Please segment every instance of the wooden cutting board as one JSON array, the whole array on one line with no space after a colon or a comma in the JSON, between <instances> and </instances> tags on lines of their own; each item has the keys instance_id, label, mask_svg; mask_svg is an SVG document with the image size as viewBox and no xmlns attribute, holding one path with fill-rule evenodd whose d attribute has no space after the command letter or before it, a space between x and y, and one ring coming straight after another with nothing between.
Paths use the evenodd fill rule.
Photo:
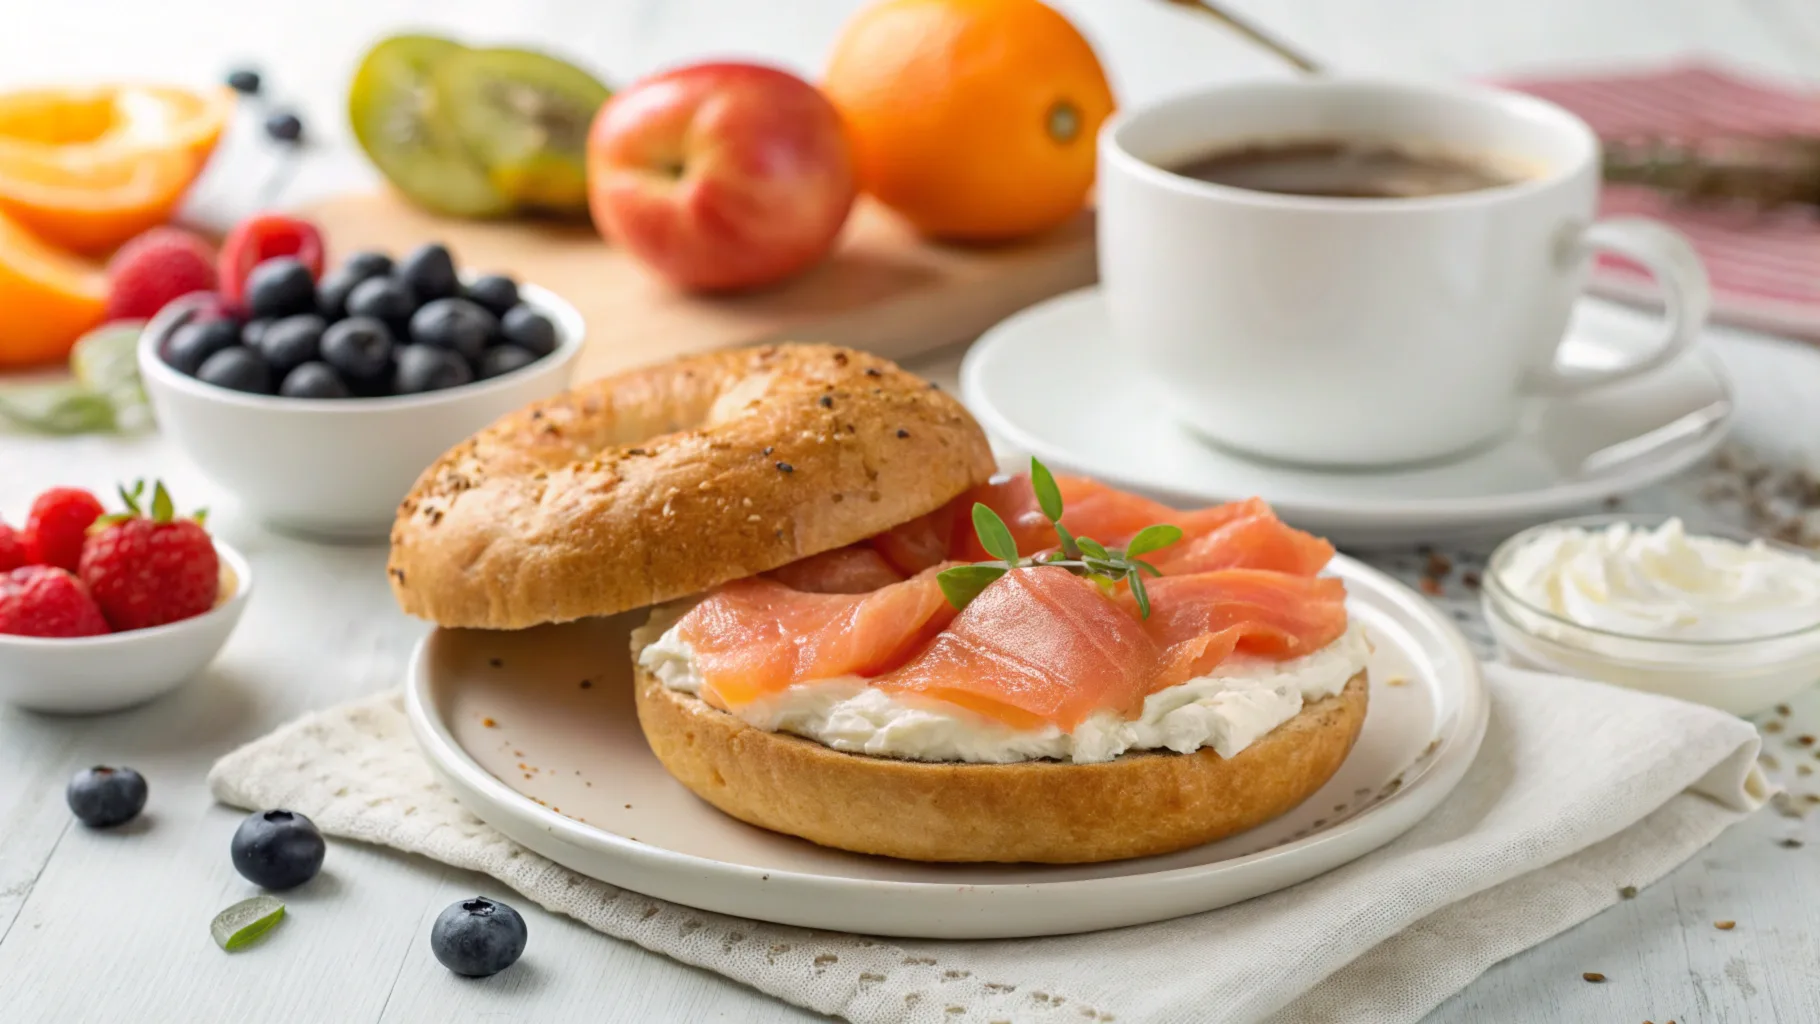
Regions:
<instances>
[{"instance_id":1,"label":"wooden cutting board","mask_svg":"<svg viewBox=\"0 0 1820 1024\"><path fill-rule=\"evenodd\" d=\"M336 254L370 247L400 254L429 239L446 243L464 268L507 273L550 289L576 305L586 320L589 338L578 368L578 380L698 351L786 340L834 342L901 359L972 338L999 320L1043 298L1093 282L1096 276L1091 213L1035 239L996 247L941 246L922 241L884 208L863 199L855 209L836 250L825 263L780 286L735 296L706 297L681 294L641 268L629 255L606 244L590 227L523 222L479 222L442 219L418 210L389 192L343 195L302 209L323 229Z\"/></svg>"}]
</instances>

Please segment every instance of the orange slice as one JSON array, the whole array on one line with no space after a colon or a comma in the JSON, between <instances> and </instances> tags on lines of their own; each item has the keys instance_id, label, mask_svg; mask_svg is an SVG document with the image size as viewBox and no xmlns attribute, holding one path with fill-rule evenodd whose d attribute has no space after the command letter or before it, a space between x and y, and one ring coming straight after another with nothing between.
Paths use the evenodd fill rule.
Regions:
<instances>
[{"instance_id":1,"label":"orange slice","mask_svg":"<svg viewBox=\"0 0 1820 1024\"><path fill-rule=\"evenodd\" d=\"M76 340L103 320L107 289L103 269L43 243L15 221L0 213L0 311L0 369L64 361Z\"/></svg>"},{"instance_id":2,"label":"orange slice","mask_svg":"<svg viewBox=\"0 0 1820 1024\"><path fill-rule=\"evenodd\" d=\"M95 86L28 90L0 94L0 213L5 213L51 243L83 253L101 253L168 219L212 152L233 108L232 92L224 89L201 92L158 86Z\"/></svg>"}]
</instances>

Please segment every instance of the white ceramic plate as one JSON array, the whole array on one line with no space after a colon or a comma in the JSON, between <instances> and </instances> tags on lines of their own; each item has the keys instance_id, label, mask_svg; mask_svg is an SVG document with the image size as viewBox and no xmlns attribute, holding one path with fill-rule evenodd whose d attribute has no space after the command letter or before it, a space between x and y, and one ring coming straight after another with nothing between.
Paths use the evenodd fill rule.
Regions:
<instances>
[{"instance_id":1,"label":"white ceramic plate","mask_svg":"<svg viewBox=\"0 0 1820 1024\"><path fill-rule=\"evenodd\" d=\"M1488 705L1475 660L1462 637L1427 601L1381 573L1341 556L1334 568L1350 587L1350 611L1368 626L1374 645L1369 712L1359 742L1335 777L1300 808L1252 832L1172 855L1096 865L938 865L843 853L743 824L702 803L666 774L642 740L632 703L627 632L642 614L513 632L436 630L421 643L411 665L406 701L411 724L432 766L466 808L515 841L590 877L700 909L798 926L886 935L962 939L1060 934L1139 924L1212 909L1301 882L1377 848L1412 826L1441 801L1465 773L1483 737Z\"/></svg>"},{"instance_id":2,"label":"white ceramic plate","mask_svg":"<svg viewBox=\"0 0 1820 1024\"><path fill-rule=\"evenodd\" d=\"M1515 433L1491 447L1450 462L1384 471L1321 470L1255 461L1207 443L1180 426L1150 397L1151 389L1113 339L1101 292L1088 287L1031 307L991 329L970 350L961 368L962 395L971 410L1002 445L1174 505L1190 507L1258 495L1270 501L1286 520L1346 545L1401 544L1497 535L1588 506L1678 473L1718 446L1730 425L1733 406L1730 386L1715 358L1697 351L1646 378L1575 398L1532 401ZM1651 344L1658 327L1653 316L1588 298L1578 304L1563 357L1571 365L1602 367Z\"/></svg>"}]
</instances>

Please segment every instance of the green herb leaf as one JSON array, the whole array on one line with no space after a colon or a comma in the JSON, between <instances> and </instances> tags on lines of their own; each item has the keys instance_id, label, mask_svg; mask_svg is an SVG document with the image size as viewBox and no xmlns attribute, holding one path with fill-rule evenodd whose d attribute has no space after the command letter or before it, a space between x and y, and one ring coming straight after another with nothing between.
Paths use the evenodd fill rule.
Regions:
<instances>
[{"instance_id":1,"label":"green herb leaf","mask_svg":"<svg viewBox=\"0 0 1820 1024\"><path fill-rule=\"evenodd\" d=\"M171 497L160 480L155 485L151 509L153 520L159 522L170 522L174 516L174 507Z\"/></svg>"},{"instance_id":2,"label":"green herb leaf","mask_svg":"<svg viewBox=\"0 0 1820 1024\"><path fill-rule=\"evenodd\" d=\"M975 502L972 511L972 520L979 540L986 551L1004 562L1009 566L1016 563L1020 556L1014 539L1009 529L997 513L985 504Z\"/></svg>"},{"instance_id":3,"label":"green herb leaf","mask_svg":"<svg viewBox=\"0 0 1820 1024\"><path fill-rule=\"evenodd\" d=\"M1132 558L1128 560L1130 564L1136 568L1147 572L1154 576L1163 576L1162 572L1153 565L1146 561L1139 559Z\"/></svg>"},{"instance_id":4,"label":"green herb leaf","mask_svg":"<svg viewBox=\"0 0 1820 1024\"><path fill-rule=\"evenodd\" d=\"M1041 509L1046 517L1057 524L1063 515L1063 503L1058 486L1052 474L1038 459L1032 456L1030 478L1032 487Z\"/></svg>"},{"instance_id":5,"label":"green herb leaf","mask_svg":"<svg viewBox=\"0 0 1820 1024\"><path fill-rule=\"evenodd\" d=\"M212 921L210 926L211 934L218 946L227 952L235 952L254 943L279 923L285 915L285 904L271 895L260 895L237 903L220 912Z\"/></svg>"},{"instance_id":6,"label":"green herb leaf","mask_svg":"<svg viewBox=\"0 0 1820 1024\"><path fill-rule=\"evenodd\" d=\"M1127 577L1131 593L1139 609L1141 618L1147 619L1151 613L1151 607L1145 585L1139 573L1132 572Z\"/></svg>"},{"instance_id":7,"label":"green herb leaf","mask_svg":"<svg viewBox=\"0 0 1820 1024\"><path fill-rule=\"evenodd\" d=\"M62 383L50 385L8 389L0 398L0 418L26 430L49 435L71 435L115 432L119 426L116 407L108 397L79 384Z\"/></svg>"},{"instance_id":8,"label":"green herb leaf","mask_svg":"<svg viewBox=\"0 0 1820 1024\"><path fill-rule=\"evenodd\" d=\"M937 579L946 598L956 609L963 609L989 585L1009 571L1008 567L996 565L976 565L952 567L938 574Z\"/></svg>"},{"instance_id":9,"label":"green herb leaf","mask_svg":"<svg viewBox=\"0 0 1820 1024\"><path fill-rule=\"evenodd\" d=\"M1059 522L1054 522L1054 527L1060 542L1060 554L1068 558L1076 558L1081 554L1081 550L1075 537Z\"/></svg>"},{"instance_id":10,"label":"green herb leaf","mask_svg":"<svg viewBox=\"0 0 1820 1024\"><path fill-rule=\"evenodd\" d=\"M1180 528L1172 525L1159 524L1146 527L1133 537L1126 548L1127 556L1134 557L1169 546L1180 540L1183 534Z\"/></svg>"},{"instance_id":11,"label":"green herb leaf","mask_svg":"<svg viewBox=\"0 0 1820 1024\"><path fill-rule=\"evenodd\" d=\"M1088 537L1083 537L1075 539L1082 553L1086 556L1102 560L1109 560L1114 556L1102 545Z\"/></svg>"}]
</instances>

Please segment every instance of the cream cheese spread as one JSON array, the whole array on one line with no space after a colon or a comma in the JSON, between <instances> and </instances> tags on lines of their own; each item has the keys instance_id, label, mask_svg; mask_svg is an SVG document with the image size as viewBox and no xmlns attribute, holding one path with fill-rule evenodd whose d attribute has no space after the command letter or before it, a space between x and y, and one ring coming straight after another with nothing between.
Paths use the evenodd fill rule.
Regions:
<instances>
[{"instance_id":1,"label":"cream cheese spread","mask_svg":"<svg viewBox=\"0 0 1820 1024\"><path fill-rule=\"evenodd\" d=\"M756 728L797 734L841 751L908 760L947 762L1003 763L1042 759L1081 763L1106 762L1129 750L1165 750L1188 753L1207 746L1230 758L1296 715L1305 703L1336 694L1364 667L1370 650L1362 627L1355 623L1338 640L1308 655L1283 662L1248 656L1230 657L1208 674L1150 694L1137 718L1128 720L1110 711L1096 712L1067 733L1054 726L1022 731L955 705L917 695L889 693L854 675L802 682L732 712ZM660 620L646 629L664 631L639 654L639 665L670 689L698 695L703 684L692 649L675 626Z\"/></svg>"},{"instance_id":2,"label":"cream cheese spread","mask_svg":"<svg viewBox=\"0 0 1820 1024\"><path fill-rule=\"evenodd\" d=\"M1736 641L1776 636L1820 624L1820 563L1770 548L1760 542L1745 543L1717 537L1689 535L1679 519L1671 519L1652 529L1620 522L1595 530L1571 527L1544 530L1510 554L1499 570L1498 583L1520 601L1580 627L1641 638L1692 641Z\"/></svg>"}]
</instances>

